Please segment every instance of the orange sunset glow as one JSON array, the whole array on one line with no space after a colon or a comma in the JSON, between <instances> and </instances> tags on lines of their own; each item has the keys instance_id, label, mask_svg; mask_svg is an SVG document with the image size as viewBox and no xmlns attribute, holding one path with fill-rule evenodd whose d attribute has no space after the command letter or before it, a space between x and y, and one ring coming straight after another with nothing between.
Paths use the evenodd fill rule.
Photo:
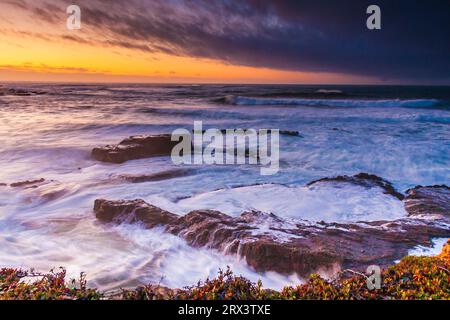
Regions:
<instances>
[{"instance_id":1,"label":"orange sunset glow","mask_svg":"<svg viewBox=\"0 0 450 320\"><path fill-rule=\"evenodd\" d=\"M67 30L66 25L67 16L64 5L54 8L54 16L47 20L35 14L36 8L32 10L12 2L0 3L0 78L4 81L64 81L87 82L188 82L203 83L207 82L220 83L354 83L377 82L373 78L332 72L305 72L263 67L253 67L210 58L195 57L181 54L171 54L156 50L143 50L137 46L148 46L148 42L135 43L133 47L122 46L121 40L115 35L99 32L88 24L83 24L81 30ZM158 48L158 42L149 44Z\"/></svg>"}]
</instances>

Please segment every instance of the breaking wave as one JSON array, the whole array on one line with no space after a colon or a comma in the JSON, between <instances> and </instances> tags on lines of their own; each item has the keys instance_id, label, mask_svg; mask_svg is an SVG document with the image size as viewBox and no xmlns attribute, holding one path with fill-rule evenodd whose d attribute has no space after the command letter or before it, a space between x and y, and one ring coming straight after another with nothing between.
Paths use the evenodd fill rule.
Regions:
<instances>
[{"instance_id":1,"label":"breaking wave","mask_svg":"<svg viewBox=\"0 0 450 320\"><path fill-rule=\"evenodd\" d=\"M227 96L222 101L227 104L246 106L245 105L251 106L256 105L269 105L305 106L351 107L404 107L417 108L436 107L441 105L441 101L436 99L410 99L406 100L398 99L385 99L381 100L359 99L316 99L294 98L262 98L239 96Z\"/></svg>"}]
</instances>

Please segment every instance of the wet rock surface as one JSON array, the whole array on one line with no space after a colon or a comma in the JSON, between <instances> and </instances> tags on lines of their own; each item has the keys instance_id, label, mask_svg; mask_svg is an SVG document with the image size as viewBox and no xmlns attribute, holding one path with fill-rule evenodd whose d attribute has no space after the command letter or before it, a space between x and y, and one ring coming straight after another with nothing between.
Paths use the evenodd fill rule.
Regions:
<instances>
[{"instance_id":1,"label":"wet rock surface","mask_svg":"<svg viewBox=\"0 0 450 320\"><path fill-rule=\"evenodd\" d=\"M27 187L29 188L36 187L40 184L45 182L45 179L43 178L35 180L29 180L12 183L11 182L10 187L16 188L17 187Z\"/></svg>"},{"instance_id":2,"label":"wet rock surface","mask_svg":"<svg viewBox=\"0 0 450 320\"><path fill-rule=\"evenodd\" d=\"M174 146L180 142L178 141L171 141L171 134L162 134L160 135L150 135L132 136L122 141L116 145L109 145L94 148L91 153L93 158L100 162L122 163L127 161L158 156L169 156ZM280 130L280 134L283 135L301 137L299 131ZM250 152L247 147L244 152L246 157L250 157ZM227 133L225 129L218 130L223 134ZM235 150L233 155L237 155L237 150ZM205 133L204 129L201 133Z\"/></svg>"},{"instance_id":3,"label":"wet rock surface","mask_svg":"<svg viewBox=\"0 0 450 320\"><path fill-rule=\"evenodd\" d=\"M420 186L407 190L407 195L405 199L405 208L410 216L431 214L444 215L450 218L450 187L443 185L438 185L434 186L428 186L426 187Z\"/></svg>"},{"instance_id":4,"label":"wet rock surface","mask_svg":"<svg viewBox=\"0 0 450 320\"><path fill-rule=\"evenodd\" d=\"M297 131L284 130L280 130L280 134L282 135L298 137L302 137L302 135Z\"/></svg>"},{"instance_id":5,"label":"wet rock surface","mask_svg":"<svg viewBox=\"0 0 450 320\"><path fill-rule=\"evenodd\" d=\"M195 247L204 247L217 249L227 254L236 254L246 259L247 263L257 271L274 271L285 274L296 273L303 277L317 271L333 273L346 268L361 270L372 264L386 266L408 254L408 250L418 245L430 246L432 237L450 237L449 218L447 208L450 199L447 187L438 187L418 187L414 195L409 195L405 202L407 208L414 199L413 211L420 207L420 217L416 214L399 220L350 223L312 223L303 220L285 219L272 214L253 211L244 213L237 217L232 217L217 211L209 210L195 210L183 216L176 215L146 203L142 200L118 201L96 200L94 210L98 219L109 222L113 221L118 223L139 221L149 229L158 225L163 226L167 232L179 236Z\"/></svg>"},{"instance_id":6,"label":"wet rock surface","mask_svg":"<svg viewBox=\"0 0 450 320\"><path fill-rule=\"evenodd\" d=\"M163 134L161 135L137 136L132 136L122 141L116 145L109 145L102 147L97 147L92 150L92 155L94 159L104 162L117 163L122 163L131 160L153 157L160 156L166 156L170 155L173 148L179 141L171 141L171 134Z\"/></svg>"},{"instance_id":7,"label":"wet rock surface","mask_svg":"<svg viewBox=\"0 0 450 320\"><path fill-rule=\"evenodd\" d=\"M181 169L173 169L175 170L170 170L149 174L134 175L130 174L122 174L117 177L121 179L131 183L139 183L156 181L167 180L176 178L183 177L193 174L193 170Z\"/></svg>"},{"instance_id":8,"label":"wet rock surface","mask_svg":"<svg viewBox=\"0 0 450 320\"><path fill-rule=\"evenodd\" d=\"M282 135L298 137L302 137L299 131L287 130L279 130L279 134ZM227 133L227 129L218 129L218 130L220 133L225 135ZM206 131L207 130L202 130L201 132L203 135ZM243 129L242 130L246 131L249 129ZM194 132L196 131L192 130L193 133L196 133ZM269 130L269 133L271 133L271 130ZM237 129L232 129L235 130L239 130Z\"/></svg>"},{"instance_id":9,"label":"wet rock surface","mask_svg":"<svg viewBox=\"0 0 450 320\"><path fill-rule=\"evenodd\" d=\"M142 222L147 228L152 228L158 225L162 225L171 224L175 222L178 216L154 206L148 204L142 200L133 200L111 201L100 199L96 199L94 205L94 210L97 219L106 222L128 222L126 223Z\"/></svg>"},{"instance_id":10,"label":"wet rock surface","mask_svg":"<svg viewBox=\"0 0 450 320\"><path fill-rule=\"evenodd\" d=\"M351 176L346 175L333 177L329 178L329 177L313 181L307 184L307 186L312 186L315 184L323 182L341 182L354 184L369 188L372 187L379 187L384 190L384 193L394 196L400 200L404 200L404 195L399 192L394 188L390 182L378 176L366 173L361 173Z\"/></svg>"},{"instance_id":11,"label":"wet rock surface","mask_svg":"<svg viewBox=\"0 0 450 320\"><path fill-rule=\"evenodd\" d=\"M52 179L48 179L40 178L42 179L27 180L11 183L9 186L10 188L17 189L17 192L20 192L24 203L37 203L42 204L56 200L61 198L71 193L72 192L76 191L76 184L72 184L62 183L58 181ZM6 187L9 185L5 184L3 185Z\"/></svg>"}]
</instances>

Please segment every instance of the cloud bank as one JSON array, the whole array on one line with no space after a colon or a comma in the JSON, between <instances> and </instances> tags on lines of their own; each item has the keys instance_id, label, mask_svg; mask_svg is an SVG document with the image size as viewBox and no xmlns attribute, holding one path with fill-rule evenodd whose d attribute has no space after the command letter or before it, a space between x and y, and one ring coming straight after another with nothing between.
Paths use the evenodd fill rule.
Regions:
<instances>
[{"instance_id":1,"label":"cloud bank","mask_svg":"<svg viewBox=\"0 0 450 320\"><path fill-rule=\"evenodd\" d=\"M450 83L450 1L432 1L380 0L375 3L381 7L382 17L382 30L371 31L366 28L366 9L373 1L360 0L322 1L303 0L283 1L259 0L143 0L120 1L80 0L73 2L81 7L83 29L90 34L90 39L66 35L66 40L116 46L143 51L164 53L173 55L215 59L231 64L295 71L318 72L330 72L368 76L386 80L416 80L423 83ZM51 23L58 23L64 13L65 1L51 0L37 4L33 1L11 0L11 4L31 12L36 19L41 19Z\"/></svg>"}]
</instances>

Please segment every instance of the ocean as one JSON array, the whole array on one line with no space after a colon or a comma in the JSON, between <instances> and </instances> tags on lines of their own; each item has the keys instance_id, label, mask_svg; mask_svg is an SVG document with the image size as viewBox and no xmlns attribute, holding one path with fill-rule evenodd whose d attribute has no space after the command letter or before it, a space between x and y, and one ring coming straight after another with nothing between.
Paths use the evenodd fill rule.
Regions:
<instances>
[{"instance_id":1,"label":"ocean","mask_svg":"<svg viewBox=\"0 0 450 320\"><path fill-rule=\"evenodd\" d=\"M93 213L94 200L100 198L115 200L137 198L180 215L196 209L215 209L231 215L238 215L247 209L272 212L282 217L311 221L344 222L382 220L392 220L405 216L403 205L384 194L351 185L344 188L308 188L305 184L316 179L367 172L389 180L400 193L418 185L450 184L450 87L369 86L223 85L93 84L44 84L2 83L0 89L0 183L10 184L19 181L45 179L46 183L36 188L13 188L0 185L0 267L34 268L44 272L61 266L67 268L69 277L77 277L80 272L87 273L90 285L111 289L149 283L159 283L171 287L182 287L214 275L226 266L254 281L261 279L266 287L278 288L303 281L294 274L287 276L272 272L260 273L253 270L241 259L214 250L193 248L180 239L159 229L146 230L138 224L111 225L98 222ZM263 176L256 165L184 165L190 174L134 184L120 177L127 175L146 175L178 169L167 156L129 161L122 164L99 163L90 156L93 147L118 143L129 135L169 133L178 128L193 129L194 121L202 121L204 128L233 129L240 128L298 130L299 136L280 135L280 170L276 175Z\"/></svg>"}]
</instances>

